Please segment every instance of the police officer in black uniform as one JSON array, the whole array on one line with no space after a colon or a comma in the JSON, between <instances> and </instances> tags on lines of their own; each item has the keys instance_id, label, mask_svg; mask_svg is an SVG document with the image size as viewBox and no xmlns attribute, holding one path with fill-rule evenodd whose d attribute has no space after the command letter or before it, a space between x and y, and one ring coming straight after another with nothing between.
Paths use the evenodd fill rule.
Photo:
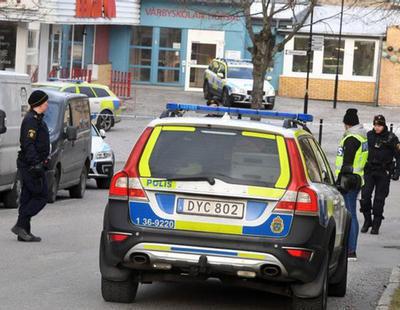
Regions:
<instances>
[{"instance_id":1,"label":"police officer in black uniform","mask_svg":"<svg viewBox=\"0 0 400 310\"><path fill-rule=\"evenodd\" d=\"M365 222L360 232L365 233L372 227L371 234L379 234L379 229L384 218L383 215L385 200L389 193L390 180L399 180L400 170L400 144L396 135L388 130L385 119L383 115L376 115L373 122L374 128L367 133L369 151L368 160L365 169L365 184L362 189L360 204L361 206L360 211L364 214ZM375 194L372 204L372 195L375 188ZM372 220L371 210L373 215Z\"/></svg>"},{"instance_id":2,"label":"police officer in black uniform","mask_svg":"<svg viewBox=\"0 0 400 310\"><path fill-rule=\"evenodd\" d=\"M48 95L44 92L40 90L36 90L31 95L28 100L31 109L24 118L21 126L20 135L20 150L18 154L17 163L18 171L22 181L22 188L18 219L16 225L10 230L18 236L18 241L33 242L37 242L42 241L40 237L34 236L31 232L31 227L30 222L32 217L39 213L47 203L48 193L47 181L45 173L45 169L48 159L50 150L49 133L48 128L43 118L48 106Z\"/></svg>"}]
</instances>

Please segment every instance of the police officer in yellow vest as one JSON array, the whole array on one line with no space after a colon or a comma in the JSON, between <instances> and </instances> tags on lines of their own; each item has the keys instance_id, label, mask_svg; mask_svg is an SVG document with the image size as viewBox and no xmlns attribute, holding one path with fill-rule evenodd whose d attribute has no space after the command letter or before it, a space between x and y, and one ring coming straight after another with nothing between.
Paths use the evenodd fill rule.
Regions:
<instances>
[{"instance_id":1,"label":"police officer in yellow vest","mask_svg":"<svg viewBox=\"0 0 400 310\"><path fill-rule=\"evenodd\" d=\"M351 213L352 219L348 247L348 259L354 261L357 259L356 252L359 227L357 216L357 197L364 182L364 169L368 156L368 146L366 134L366 130L359 124L359 120L356 109L348 109L345 114L343 120L346 130L339 146L336 159L336 168L337 184L344 197L347 210Z\"/></svg>"}]
</instances>

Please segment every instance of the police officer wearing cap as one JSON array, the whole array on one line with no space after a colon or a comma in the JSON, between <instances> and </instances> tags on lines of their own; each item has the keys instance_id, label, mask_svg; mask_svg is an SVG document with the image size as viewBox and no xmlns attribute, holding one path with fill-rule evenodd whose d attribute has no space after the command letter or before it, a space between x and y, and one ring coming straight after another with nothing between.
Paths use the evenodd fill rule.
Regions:
<instances>
[{"instance_id":1,"label":"police officer wearing cap","mask_svg":"<svg viewBox=\"0 0 400 310\"><path fill-rule=\"evenodd\" d=\"M368 149L366 131L360 123L357 113L357 109L348 109L345 114L343 120L346 129L338 149L336 160L336 166L337 186L342 193L345 201L346 209L351 213L351 225L348 244L348 260L354 261L358 258L356 254L359 226L357 216L357 198L363 183L364 168L367 161L368 153Z\"/></svg>"},{"instance_id":2,"label":"police officer wearing cap","mask_svg":"<svg viewBox=\"0 0 400 310\"><path fill-rule=\"evenodd\" d=\"M20 200L19 214L17 222L11 231L18 236L18 241L33 242L38 242L42 239L36 236L31 233L31 218L39 213L47 203L48 193L47 181L45 171L45 166L48 160L50 148L49 135L48 127L43 119L44 113L48 107L48 95L44 92L40 90L35 90L28 99L30 110L23 119L20 131L20 149L17 160L17 165L22 184L22 190Z\"/></svg>"},{"instance_id":3,"label":"police officer wearing cap","mask_svg":"<svg viewBox=\"0 0 400 310\"><path fill-rule=\"evenodd\" d=\"M396 135L388 130L385 119L383 115L378 115L374 117L372 130L367 133L368 140L369 152L367 164L365 168L365 184L363 188L360 203L361 207L360 210L363 214L365 219L361 232L366 234L371 226L371 234L379 234L379 229L384 218L383 215L385 200L389 193L390 180L399 180L400 168L400 145L399 140ZM372 204L372 194L375 189L374 199Z\"/></svg>"}]
</instances>

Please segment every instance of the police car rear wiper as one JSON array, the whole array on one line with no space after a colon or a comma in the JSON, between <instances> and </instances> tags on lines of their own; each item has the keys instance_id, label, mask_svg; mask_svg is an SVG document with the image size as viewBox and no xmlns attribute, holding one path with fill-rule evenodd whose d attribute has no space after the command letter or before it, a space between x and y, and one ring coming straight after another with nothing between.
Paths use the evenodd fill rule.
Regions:
<instances>
[{"instance_id":1,"label":"police car rear wiper","mask_svg":"<svg viewBox=\"0 0 400 310\"><path fill-rule=\"evenodd\" d=\"M215 183L215 178L211 176L189 176L187 177L174 177L168 178L165 180L170 181L207 181L210 185L214 185Z\"/></svg>"}]
</instances>

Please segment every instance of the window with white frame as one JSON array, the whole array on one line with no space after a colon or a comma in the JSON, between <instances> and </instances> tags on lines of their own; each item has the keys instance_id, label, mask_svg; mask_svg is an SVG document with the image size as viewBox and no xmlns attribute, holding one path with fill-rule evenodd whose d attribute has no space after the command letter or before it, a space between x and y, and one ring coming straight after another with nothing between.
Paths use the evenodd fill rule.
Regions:
<instances>
[{"instance_id":1,"label":"window with white frame","mask_svg":"<svg viewBox=\"0 0 400 310\"><path fill-rule=\"evenodd\" d=\"M322 73L325 74L336 74L337 59L338 53L338 43L339 43L337 39L324 39L323 60L323 66ZM344 45L345 41L341 40L340 51L339 70L339 74L343 74L344 51Z\"/></svg>"},{"instance_id":2,"label":"window with white frame","mask_svg":"<svg viewBox=\"0 0 400 310\"><path fill-rule=\"evenodd\" d=\"M342 38L339 51L340 55L339 68L339 73L344 79L366 81L374 81L376 74L376 70L378 58L378 40L366 38L348 38ZM336 74L336 69L338 50L338 39L334 37L325 36L323 49L319 51L317 50L312 52L312 63L310 73L312 78L325 78L329 79ZM304 36L296 36L286 44L284 58L284 64L283 73L284 75L304 77L307 70L307 56L300 55L296 52L300 50L306 51L308 48L308 37ZM291 50L297 53L290 53Z\"/></svg>"},{"instance_id":3,"label":"window with white frame","mask_svg":"<svg viewBox=\"0 0 400 310\"><path fill-rule=\"evenodd\" d=\"M356 40L354 43L354 47L353 70L353 76L373 76L374 62L375 46L375 42L367 41L360 41Z\"/></svg>"},{"instance_id":4,"label":"window with white frame","mask_svg":"<svg viewBox=\"0 0 400 310\"><path fill-rule=\"evenodd\" d=\"M292 72L307 72L307 66L308 62L307 55L304 56L300 55L294 55L293 58ZM294 50L299 51L308 51L309 47L309 39L305 37L295 37L294 40ZM311 53L310 64L310 69L312 72L313 62L313 52Z\"/></svg>"}]
</instances>

